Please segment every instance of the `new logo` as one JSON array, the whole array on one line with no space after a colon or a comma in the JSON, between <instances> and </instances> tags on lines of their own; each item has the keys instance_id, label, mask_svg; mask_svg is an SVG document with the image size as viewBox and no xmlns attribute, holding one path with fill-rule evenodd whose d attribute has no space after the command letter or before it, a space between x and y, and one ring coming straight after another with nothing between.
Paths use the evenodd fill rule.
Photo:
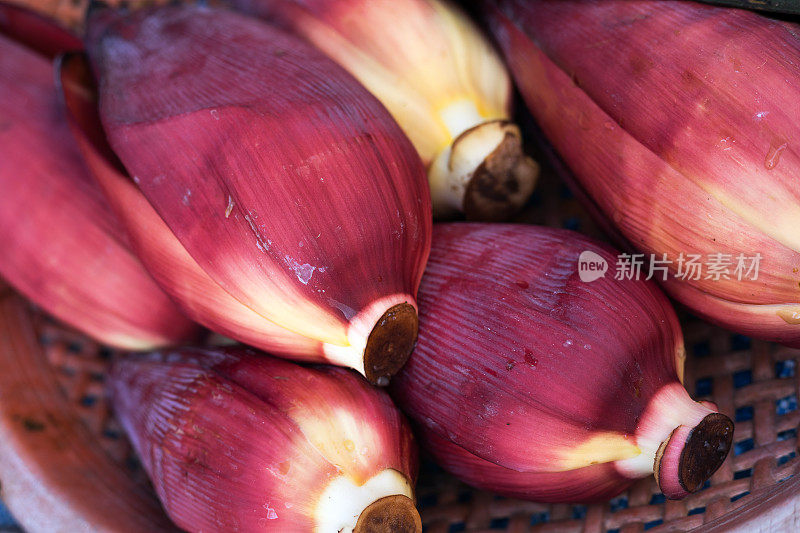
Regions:
<instances>
[{"instance_id":1,"label":"new logo","mask_svg":"<svg viewBox=\"0 0 800 533\"><path fill-rule=\"evenodd\" d=\"M603 257L594 252L586 250L582 252L578 259L578 270L581 281L586 282L591 282L605 276L605 274L608 270L608 263Z\"/></svg>"}]
</instances>

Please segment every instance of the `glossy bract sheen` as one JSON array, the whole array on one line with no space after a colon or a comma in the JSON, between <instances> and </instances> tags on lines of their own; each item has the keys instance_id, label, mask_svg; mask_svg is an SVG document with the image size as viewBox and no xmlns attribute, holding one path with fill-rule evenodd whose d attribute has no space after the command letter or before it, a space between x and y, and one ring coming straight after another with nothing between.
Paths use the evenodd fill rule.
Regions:
<instances>
[{"instance_id":1,"label":"glossy bract sheen","mask_svg":"<svg viewBox=\"0 0 800 533\"><path fill-rule=\"evenodd\" d=\"M800 132L799 26L742 10L718 8L692 2L659 1L531 2L504 0L484 7L487 17L527 104L549 139L574 174L578 185L622 237L642 252L672 261L666 291L701 316L737 332L790 344L800 343L800 239L796 230L800 223L800 188L796 187L800 163L796 142ZM702 265L717 265L698 275L679 269L691 255Z\"/></svg>"},{"instance_id":2,"label":"glossy bract sheen","mask_svg":"<svg viewBox=\"0 0 800 533\"><path fill-rule=\"evenodd\" d=\"M440 463L467 482L507 495L545 501L588 501L612 497L640 477L652 474L657 449L677 426L693 427L714 410L693 402L680 384L684 354L682 334L669 303L652 282L614 279L613 271L584 282L579 274L579 261L613 264L613 250L572 232L528 226L465 224L435 225L432 253L420 291L421 328L418 346L404 370L397 377L391 390L399 405L421 425L421 436ZM677 460L662 470L676 477Z\"/></svg>"},{"instance_id":3,"label":"glossy bract sheen","mask_svg":"<svg viewBox=\"0 0 800 533\"><path fill-rule=\"evenodd\" d=\"M90 20L88 48L99 81L100 115L111 145L132 177L135 187L116 181L115 187L128 189L121 209L144 261L168 292L194 317L211 328L252 343L253 334L239 331L244 321L247 329L268 332L257 345L288 355L333 361L365 371L361 358L371 329L387 309L399 304L415 305L415 294L429 249L431 208L422 166L411 145L381 105L344 71L308 45L272 27L229 12L186 6L145 11L126 17L103 11ZM149 238L133 205L147 202L147 225L160 227ZM214 310L205 293L220 295L225 308ZM178 270L192 271L192 283L183 283Z\"/></svg>"},{"instance_id":4,"label":"glossy bract sheen","mask_svg":"<svg viewBox=\"0 0 800 533\"><path fill-rule=\"evenodd\" d=\"M463 211L469 218L481 220L506 220L526 202L532 191L538 174L538 165L521 151L520 130L511 121L511 81L499 55L473 21L455 5L441 0L235 0L231 3L238 9L286 27L311 42L351 73L384 104L412 142L427 167L435 216L444 218Z\"/></svg>"},{"instance_id":5,"label":"glossy bract sheen","mask_svg":"<svg viewBox=\"0 0 800 533\"><path fill-rule=\"evenodd\" d=\"M307 368L243 348L216 350L198 348L123 359L115 364L109 377L114 406L143 463L168 514L181 527L189 531L229 530L252 531L332 531L330 525L337 510L327 505L328 497L345 509L350 503L329 490L331 486L350 498L366 493L365 503L351 518L354 523L359 511L377 498L399 493L412 499L417 467L416 449L408 425L384 392L370 386L363 378L348 370L330 367Z\"/></svg>"},{"instance_id":6,"label":"glossy bract sheen","mask_svg":"<svg viewBox=\"0 0 800 533\"><path fill-rule=\"evenodd\" d=\"M19 291L50 313L103 343L122 348L143 349L179 342L193 335L196 329L155 283L130 250L125 234L84 165L59 104L53 80L53 65L44 57L0 35L0 165L0 242L4 250L0 263L0 274ZM16 18L5 18L10 34L31 36L31 28L47 28L46 48L75 45L75 39L29 14L15 12ZM24 24L33 19L39 26Z\"/></svg>"}]
</instances>

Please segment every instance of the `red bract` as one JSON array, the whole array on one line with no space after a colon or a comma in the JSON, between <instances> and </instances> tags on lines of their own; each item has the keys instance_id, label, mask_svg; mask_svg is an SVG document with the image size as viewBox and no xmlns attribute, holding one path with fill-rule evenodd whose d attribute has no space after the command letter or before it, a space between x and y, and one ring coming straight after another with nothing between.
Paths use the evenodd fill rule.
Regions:
<instances>
[{"instance_id":1,"label":"red bract","mask_svg":"<svg viewBox=\"0 0 800 533\"><path fill-rule=\"evenodd\" d=\"M103 343L128 349L144 349L178 342L192 335L196 330L150 277L130 250L123 231L83 163L58 103L51 63L44 57L0 35L0 162L0 244L4 250L0 258L0 274L19 291L45 310ZM18 10L2 6L4 28L14 35L33 39L30 30L45 28L46 42L58 47L75 45L74 38L43 20Z\"/></svg>"},{"instance_id":2,"label":"red bract","mask_svg":"<svg viewBox=\"0 0 800 533\"><path fill-rule=\"evenodd\" d=\"M616 257L608 248L572 232L528 226L467 224L436 225L432 251L420 292L420 338L412 358L392 385L397 404L419 423L423 441L443 466L470 484L515 497L557 502L602 500L618 494L638 478L654 474L665 496L676 499L698 489L725 459L733 437L731 420L710 406L692 401L681 383L685 353L678 321L668 302L652 282L615 279L613 270L592 281L582 281L578 271L578 259L613 265Z\"/></svg>"},{"instance_id":3,"label":"red bract","mask_svg":"<svg viewBox=\"0 0 800 533\"><path fill-rule=\"evenodd\" d=\"M492 29L528 105L550 141L573 172L580 188L626 240L643 252L672 261L666 291L697 314L734 331L792 345L800 344L800 207L800 154L796 145L800 132L799 25L769 19L745 10L716 8L693 2L655 1L556 2L503 0L485 8ZM703 265L716 265L698 275L685 265L692 255Z\"/></svg>"},{"instance_id":4,"label":"red bract","mask_svg":"<svg viewBox=\"0 0 800 533\"><path fill-rule=\"evenodd\" d=\"M288 28L309 40L352 74L383 103L412 142L426 165L435 215L443 218L461 212L473 220L506 220L522 207L531 195L538 173L538 165L523 153L520 129L510 121L512 96L510 77L496 51L467 15L450 3L438 0L234 0L230 3L238 9Z\"/></svg>"},{"instance_id":5,"label":"red bract","mask_svg":"<svg viewBox=\"0 0 800 533\"><path fill-rule=\"evenodd\" d=\"M421 531L420 519L413 502L417 463L416 449L408 425L386 395L349 370L330 367L307 368L246 349L211 350L198 348L128 358L115 363L109 377L114 406L136 449L169 516L186 531L372 531L363 525L368 522L401 525L400 531Z\"/></svg>"},{"instance_id":6,"label":"red bract","mask_svg":"<svg viewBox=\"0 0 800 533\"><path fill-rule=\"evenodd\" d=\"M227 12L190 5L142 11L125 18L104 10L89 20L88 49L99 80L99 113L111 144L136 184L125 183L95 148L91 163L128 228L142 258L155 277L194 319L217 331L283 355L350 366L377 382L393 374L405 361L415 342L417 325L415 295L430 246L430 202L422 164L407 139L382 106L350 76L312 47L270 26ZM67 98L81 101L80 93Z\"/></svg>"}]
</instances>

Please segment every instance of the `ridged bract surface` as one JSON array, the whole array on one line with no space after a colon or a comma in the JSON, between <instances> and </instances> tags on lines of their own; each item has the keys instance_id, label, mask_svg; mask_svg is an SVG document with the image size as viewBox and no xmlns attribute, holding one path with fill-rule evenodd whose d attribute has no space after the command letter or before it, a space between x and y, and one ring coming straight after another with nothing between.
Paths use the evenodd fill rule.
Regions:
<instances>
[{"instance_id":1,"label":"ridged bract surface","mask_svg":"<svg viewBox=\"0 0 800 533\"><path fill-rule=\"evenodd\" d=\"M472 484L514 496L547 501L597 500L617 494L633 481L616 472L613 462L636 452L634 436L645 409L659 388L678 383L684 345L677 320L668 302L652 282L613 279L614 251L570 231L515 225L451 224L435 226L432 252L420 292L420 338L414 353L391 387L398 405L421 425L421 436L441 464ZM612 266L606 276L591 282L580 281L577 261L583 251L592 251Z\"/></svg>"},{"instance_id":2,"label":"ridged bract surface","mask_svg":"<svg viewBox=\"0 0 800 533\"><path fill-rule=\"evenodd\" d=\"M386 395L349 370L328 367L308 368L240 348L213 350L197 348L130 358L116 362L109 377L115 409L134 445L169 516L181 527L190 531L313 531L320 497L330 481L342 475L357 485L388 467L402 473L413 483L418 468L416 450L408 424Z\"/></svg>"},{"instance_id":3,"label":"ridged bract surface","mask_svg":"<svg viewBox=\"0 0 800 533\"><path fill-rule=\"evenodd\" d=\"M150 277L129 249L124 233L84 165L58 103L51 62L0 35L0 170L0 243L4 249L0 263L0 275L38 305L74 327L105 343L124 348L144 349L180 341L192 333L193 327ZM53 43L68 42L54 37ZM53 30L56 37L61 30Z\"/></svg>"},{"instance_id":4,"label":"ridged bract surface","mask_svg":"<svg viewBox=\"0 0 800 533\"><path fill-rule=\"evenodd\" d=\"M157 279L169 279L177 268L198 269L233 301L238 301L246 321L256 317L298 339L295 355L319 356L318 343L346 346L353 340L349 327L358 314L382 299L413 301L429 248L431 213L424 169L414 149L382 106L346 72L308 45L268 25L223 11L184 6L141 12L124 19L102 12L90 21L88 49L99 79L100 113L111 144L146 199L192 259L178 262L158 251L140 248ZM192 291L175 280L164 287L187 308L197 307ZM214 329L229 329L236 316L224 312L204 322ZM376 320L394 300L371 319ZM281 344L279 351L293 353Z\"/></svg>"},{"instance_id":5,"label":"ridged bract surface","mask_svg":"<svg viewBox=\"0 0 800 533\"><path fill-rule=\"evenodd\" d=\"M468 17L452 6L436 0L397 0L389 1L355 0L235 0L232 4L238 9L279 23L304 36L351 72L384 103L414 144L426 165L454 140L451 125L444 122L441 112L453 104L471 102L483 120L508 120L510 112L511 81L509 76L496 52Z\"/></svg>"},{"instance_id":6,"label":"ridged bract surface","mask_svg":"<svg viewBox=\"0 0 800 533\"><path fill-rule=\"evenodd\" d=\"M797 144L800 133L800 70L799 26L774 20L747 11L712 7L692 2L663 1L527 2L504 0L484 9L527 104L546 134L575 175L579 184L625 239L644 252L677 261L679 255L699 254L706 261L715 254L726 254L727 279L705 273L698 279L675 279L677 262L672 264L666 288L676 298L706 318L738 332L791 344L800 343L800 239L796 230L800 223L800 189L797 185L800 160ZM756 280L735 274L739 253L749 257L762 254Z\"/></svg>"}]
</instances>

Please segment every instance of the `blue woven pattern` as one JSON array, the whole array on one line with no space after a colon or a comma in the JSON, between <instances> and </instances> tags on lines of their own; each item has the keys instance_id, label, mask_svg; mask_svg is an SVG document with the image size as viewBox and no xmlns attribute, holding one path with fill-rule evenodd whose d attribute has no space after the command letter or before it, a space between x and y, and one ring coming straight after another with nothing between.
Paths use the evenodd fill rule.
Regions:
<instances>
[{"instance_id":1,"label":"blue woven pattern","mask_svg":"<svg viewBox=\"0 0 800 533\"><path fill-rule=\"evenodd\" d=\"M13 517L5 506L1 500L0 502L0 530L4 530L17 527L17 524Z\"/></svg>"}]
</instances>

